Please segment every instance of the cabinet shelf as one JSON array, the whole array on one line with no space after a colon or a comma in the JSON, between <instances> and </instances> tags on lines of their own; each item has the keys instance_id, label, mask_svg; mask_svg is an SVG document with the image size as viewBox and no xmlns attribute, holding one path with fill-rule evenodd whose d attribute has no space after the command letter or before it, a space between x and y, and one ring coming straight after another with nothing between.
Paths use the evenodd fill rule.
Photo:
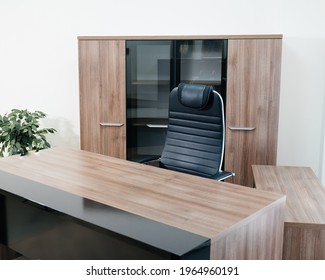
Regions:
<instances>
[{"instance_id":1,"label":"cabinet shelf","mask_svg":"<svg viewBox=\"0 0 325 280\"><path fill-rule=\"evenodd\" d=\"M199 58L187 57L182 57L182 60L191 60L195 61L206 60L221 60L223 59L222 56L204 56Z\"/></svg>"},{"instance_id":2,"label":"cabinet shelf","mask_svg":"<svg viewBox=\"0 0 325 280\"><path fill-rule=\"evenodd\" d=\"M134 81L130 84L137 86L143 86L168 85L170 84L170 81L159 81L155 80L151 81L149 80L145 81L143 80L141 81ZM183 78L182 82L187 83L200 84L213 85L218 86L222 84L222 82L221 81L209 80L189 80L191 79L185 80Z\"/></svg>"},{"instance_id":3,"label":"cabinet shelf","mask_svg":"<svg viewBox=\"0 0 325 280\"><path fill-rule=\"evenodd\" d=\"M182 82L186 83L197 84L201 84L213 86L218 86L222 85L222 82L221 81L205 80L182 80Z\"/></svg>"},{"instance_id":4,"label":"cabinet shelf","mask_svg":"<svg viewBox=\"0 0 325 280\"><path fill-rule=\"evenodd\" d=\"M154 85L168 85L170 84L170 80L139 80L135 81L132 81L131 84L134 85L151 85L149 86Z\"/></svg>"}]
</instances>

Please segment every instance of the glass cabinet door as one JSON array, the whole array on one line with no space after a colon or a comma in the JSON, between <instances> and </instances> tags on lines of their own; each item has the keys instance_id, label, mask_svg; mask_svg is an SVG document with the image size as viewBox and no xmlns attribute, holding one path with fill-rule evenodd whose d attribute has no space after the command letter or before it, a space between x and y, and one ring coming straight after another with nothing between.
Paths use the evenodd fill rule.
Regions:
<instances>
[{"instance_id":1,"label":"glass cabinet door","mask_svg":"<svg viewBox=\"0 0 325 280\"><path fill-rule=\"evenodd\" d=\"M177 54L176 52L177 75L177 79L179 82L208 85L212 85L225 99L226 69L226 58L227 40L180 40L176 43Z\"/></svg>"},{"instance_id":2,"label":"glass cabinet door","mask_svg":"<svg viewBox=\"0 0 325 280\"><path fill-rule=\"evenodd\" d=\"M143 41L126 41L126 75L127 85L126 89L127 95L127 159L137 161L154 156L158 157L161 155L164 145L168 120L168 100L170 91L181 82L211 85L221 94L225 103L226 93L226 56L227 40L147 40Z\"/></svg>"},{"instance_id":3,"label":"glass cabinet door","mask_svg":"<svg viewBox=\"0 0 325 280\"><path fill-rule=\"evenodd\" d=\"M171 88L172 48L172 41L127 41L126 46L126 50L127 58L126 62L127 76L127 159L137 161L148 157L160 155L164 144L168 118L168 98Z\"/></svg>"}]
</instances>

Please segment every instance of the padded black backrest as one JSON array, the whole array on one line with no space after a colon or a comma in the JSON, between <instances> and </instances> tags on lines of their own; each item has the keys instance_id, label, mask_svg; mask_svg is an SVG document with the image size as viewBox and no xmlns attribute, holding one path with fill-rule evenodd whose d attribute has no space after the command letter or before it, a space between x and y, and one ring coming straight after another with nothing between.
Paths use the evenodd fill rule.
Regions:
<instances>
[{"instance_id":1,"label":"padded black backrest","mask_svg":"<svg viewBox=\"0 0 325 280\"><path fill-rule=\"evenodd\" d=\"M181 84L176 88L174 88L170 94L169 101L169 121L165 145L160 161L161 165L165 168L201 176L206 177L212 177L220 171L223 157L224 145L224 113L222 97L209 86L189 84Z\"/></svg>"}]
</instances>

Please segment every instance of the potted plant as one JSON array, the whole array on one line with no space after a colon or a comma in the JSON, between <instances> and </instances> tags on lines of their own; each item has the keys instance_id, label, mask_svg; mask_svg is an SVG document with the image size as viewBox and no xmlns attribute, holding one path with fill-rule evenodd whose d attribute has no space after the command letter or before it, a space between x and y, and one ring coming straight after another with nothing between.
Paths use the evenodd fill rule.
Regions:
<instances>
[{"instance_id":1,"label":"potted plant","mask_svg":"<svg viewBox=\"0 0 325 280\"><path fill-rule=\"evenodd\" d=\"M46 114L40 111L30 112L28 110L24 110L12 109L11 112L4 115L0 115L0 157L3 157L6 153L10 156L15 154L26 155L29 151L33 150L38 151L42 149L49 148L50 144L46 139L46 134L50 133L54 133L57 131L53 128L44 128L40 129L40 119L45 118Z\"/></svg>"}]
</instances>

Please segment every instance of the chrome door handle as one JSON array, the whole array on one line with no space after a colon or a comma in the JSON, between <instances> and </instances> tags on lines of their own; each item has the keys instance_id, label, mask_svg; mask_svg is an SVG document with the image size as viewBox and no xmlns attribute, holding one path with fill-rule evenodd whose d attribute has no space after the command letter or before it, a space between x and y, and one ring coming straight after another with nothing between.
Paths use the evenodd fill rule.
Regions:
<instances>
[{"instance_id":1,"label":"chrome door handle","mask_svg":"<svg viewBox=\"0 0 325 280\"><path fill-rule=\"evenodd\" d=\"M99 126L110 127L120 127L124 125L124 123L117 123L103 122L98 123L101 125Z\"/></svg>"},{"instance_id":2,"label":"chrome door handle","mask_svg":"<svg viewBox=\"0 0 325 280\"><path fill-rule=\"evenodd\" d=\"M257 128L255 127L240 127L228 126L229 129L233 131L253 131Z\"/></svg>"},{"instance_id":3,"label":"chrome door handle","mask_svg":"<svg viewBox=\"0 0 325 280\"><path fill-rule=\"evenodd\" d=\"M152 128L168 128L168 125L164 125L154 124L146 124L147 127Z\"/></svg>"}]
</instances>

